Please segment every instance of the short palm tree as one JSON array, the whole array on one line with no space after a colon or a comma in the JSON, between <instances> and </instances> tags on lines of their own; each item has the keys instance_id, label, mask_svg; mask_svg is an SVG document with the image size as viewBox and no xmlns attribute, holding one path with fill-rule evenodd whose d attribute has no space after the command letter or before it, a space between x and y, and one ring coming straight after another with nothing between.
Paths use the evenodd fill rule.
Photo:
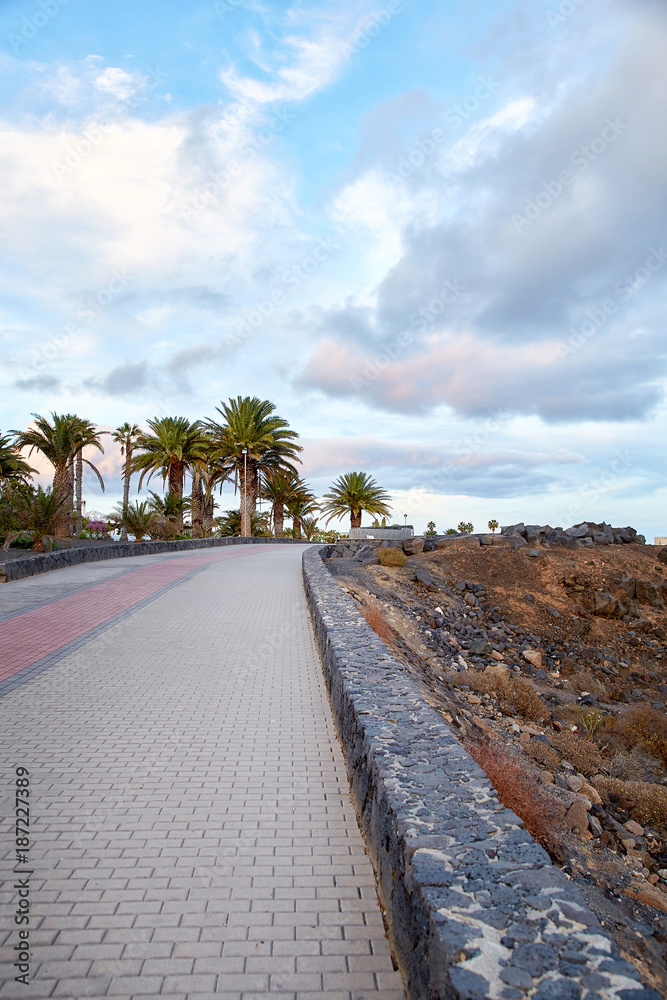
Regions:
<instances>
[{"instance_id":1,"label":"short palm tree","mask_svg":"<svg viewBox=\"0 0 667 1000\"><path fill-rule=\"evenodd\" d=\"M22 457L11 434L0 435L0 482L8 482L25 481L34 471Z\"/></svg>"},{"instance_id":2,"label":"short palm tree","mask_svg":"<svg viewBox=\"0 0 667 1000\"><path fill-rule=\"evenodd\" d=\"M125 528L127 533L134 535L136 544L141 542L146 535L150 536L159 529L159 518L150 508L149 501L145 500L141 502L128 502L127 507L122 504L118 504L112 513L109 523L116 528Z\"/></svg>"},{"instance_id":3,"label":"short palm tree","mask_svg":"<svg viewBox=\"0 0 667 1000\"><path fill-rule=\"evenodd\" d=\"M242 535L247 536L252 533L251 517L255 514L257 498L260 492L262 479L270 472L293 470L301 448L295 441L299 434L289 428L288 422L274 414L275 405L267 400L261 400L257 397L243 397L239 396L216 408L224 422L206 420L206 427L213 441L215 458L218 466L227 470L228 475L234 474L241 498Z\"/></svg>"},{"instance_id":4,"label":"short palm tree","mask_svg":"<svg viewBox=\"0 0 667 1000\"><path fill-rule=\"evenodd\" d=\"M137 454L132 458L131 469L141 473L138 487L140 490L146 474L149 480L155 473L159 473L168 485L169 493L182 499L185 472L197 468L206 468L207 444L199 421L191 422L185 417L156 418L147 422L152 433L141 434L136 442ZM179 513L177 526L179 533L182 528L182 513Z\"/></svg>"},{"instance_id":5,"label":"short palm tree","mask_svg":"<svg viewBox=\"0 0 667 1000\"><path fill-rule=\"evenodd\" d=\"M341 518L349 514L351 519L351 528L357 528L361 526L362 511L375 515L389 516L391 511L389 506L390 496L378 486L375 480L365 472L352 472L341 475L333 484L329 492L324 494L320 509L325 514L329 514L326 524L335 518Z\"/></svg>"},{"instance_id":6,"label":"short palm tree","mask_svg":"<svg viewBox=\"0 0 667 1000\"><path fill-rule=\"evenodd\" d=\"M295 472L291 474L278 470L269 472L263 479L261 486L261 498L271 502L273 526L275 537L284 537L284 519L286 507L294 497L295 483L297 479Z\"/></svg>"},{"instance_id":7,"label":"short palm tree","mask_svg":"<svg viewBox=\"0 0 667 1000\"><path fill-rule=\"evenodd\" d=\"M317 499L302 479L295 479L292 495L286 503L287 514L291 517L293 522L292 531L292 536L296 539L301 539L301 535L302 519L307 517L315 512L318 508Z\"/></svg>"},{"instance_id":8,"label":"short palm tree","mask_svg":"<svg viewBox=\"0 0 667 1000\"><path fill-rule=\"evenodd\" d=\"M34 541L34 551L51 551L52 544L62 511L70 501L70 497L52 488L44 489L40 486L35 487L24 484L16 484L3 497L3 501L9 503L11 520L14 528L8 532L2 547L5 551L19 535L24 533L31 535Z\"/></svg>"},{"instance_id":9,"label":"short palm tree","mask_svg":"<svg viewBox=\"0 0 667 1000\"><path fill-rule=\"evenodd\" d=\"M314 517L306 517L302 519L301 524L303 535L307 541L311 541L317 530L318 520Z\"/></svg>"},{"instance_id":10,"label":"short palm tree","mask_svg":"<svg viewBox=\"0 0 667 1000\"><path fill-rule=\"evenodd\" d=\"M56 537L67 537L70 533L70 524L74 503L74 460L77 449L77 419L70 414L62 415L52 413L52 423L45 417L33 413L35 425L22 432L16 432L16 443L19 448L27 448L29 456L35 449L43 454L54 468L53 491L67 499L60 509L58 524L54 528Z\"/></svg>"},{"instance_id":11,"label":"short palm tree","mask_svg":"<svg viewBox=\"0 0 667 1000\"><path fill-rule=\"evenodd\" d=\"M123 471L123 510L128 508L132 469L132 460L134 448L141 432L138 425L125 422L112 432L112 440L120 445L121 455L125 456ZM127 528L121 527L121 541L127 541Z\"/></svg>"},{"instance_id":12,"label":"short palm tree","mask_svg":"<svg viewBox=\"0 0 667 1000\"><path fill-rule=\"evenodd\" d=\"M215 534L222 537L233 536L242 536L241 511L240 509L225 511L223 515L215 519L216 530ZM251 527L253 535L256 535L261 528L261 518L253 514Z\"/></svg>"}]
</instances>

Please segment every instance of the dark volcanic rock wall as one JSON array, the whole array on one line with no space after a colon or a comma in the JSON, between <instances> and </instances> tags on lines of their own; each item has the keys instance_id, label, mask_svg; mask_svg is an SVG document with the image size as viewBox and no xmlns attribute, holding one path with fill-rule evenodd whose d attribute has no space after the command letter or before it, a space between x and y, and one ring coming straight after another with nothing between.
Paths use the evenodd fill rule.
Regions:
<instances>
[{"instance_id":1,"label":"dark volcanic rock wall","mask_svg":"<svg viewBox=\"0 0 667 1000\"><path fill-rule=\"evenodd\" d=\"M347 760L354 800L377 876L392 946L406 980L410 1000L476 1000L480 998L551 1000L661 1000L656 992L641 986L635 968L620 958L611 939L569 881L523 828L517 816L500 804L492 786L421 693L332 578L321 559L332 554L333 546L304 551L304 583L334 711Z\"/></svg>"}]
</instances>

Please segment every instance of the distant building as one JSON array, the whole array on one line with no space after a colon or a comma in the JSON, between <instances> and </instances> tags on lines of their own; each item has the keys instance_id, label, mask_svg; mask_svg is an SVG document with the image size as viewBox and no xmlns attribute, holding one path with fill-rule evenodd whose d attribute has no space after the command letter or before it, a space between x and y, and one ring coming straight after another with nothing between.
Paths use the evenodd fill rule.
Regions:
<instances>
[{"instance_id":1,"label":"distant building","mask_svg":"<svg viewBox=\"0 0 667 1000\"><path fill-rule=\"evenodd\" d=\"M654 537L654 545L659 546L667 546L667 535L662 537Z\"/></svg>"},{"instance_id":2,"label":"distant building","mask_svg":"<svg viewBox=\"0 0 667 1000\"><path fill-rule=\"evenodd\" d=\"M397 527L371 527L351 528L349 532L350 540L369 539L381 540L409 538L414 536L414 528L411 524Z\"/></svg>"}]
</instances>

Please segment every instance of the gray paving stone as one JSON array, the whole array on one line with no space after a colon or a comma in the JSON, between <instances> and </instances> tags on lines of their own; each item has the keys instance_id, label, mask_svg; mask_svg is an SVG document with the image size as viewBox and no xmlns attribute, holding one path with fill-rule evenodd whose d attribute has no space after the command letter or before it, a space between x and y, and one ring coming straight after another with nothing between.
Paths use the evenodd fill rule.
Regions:
<instances>
[{"instance_id":1,"label":"gray paving stone","mask_svg":"<svg viewBox=\"0 0 667 1000\"><path fill-rule=\"evenodd\" d=\"M253 548L250 554L217 561L106 628L0 699L0 750L12 763L19 744L30 769L35 845L44 920L32 938L45 979L34 980L35 996L86 997L252 1000L279 991L282 998L351 996L359 981L364 995L396 1000L392 966L376 896L374 878L349 800L346 767L336 735L302 590L299 547ZM192 556L192 552L77 566L2 586L0 616L47 602L143 565ZM345 976L341 989L326 976ZM0 994L14 1000L11 982Z\"/></svg>"}]
</instances>

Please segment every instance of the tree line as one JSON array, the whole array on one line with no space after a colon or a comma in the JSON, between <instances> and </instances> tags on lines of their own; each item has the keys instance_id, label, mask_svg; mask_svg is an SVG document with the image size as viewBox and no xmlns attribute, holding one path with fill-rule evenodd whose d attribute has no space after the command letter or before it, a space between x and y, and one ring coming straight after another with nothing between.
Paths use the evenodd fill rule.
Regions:
<instances>
[{"instance_id":1,"label":"tree line","mask_svg":"<svg viewBox=\"0 0 667 1000\"><path fill-rule=\"evenodd\" d=\"M100 430L90 421L73 414L34 415L31 428L0 434L0 530L5 548L22 533L32 536L36 548L51 547L51 539L67 539L81 535L84 523L82 498L84 466L92 470L104 491L104 480L94 462L82 455L86 447L104 451L103 438L108 434L119 445L123 459L123 499L110 520L125 541L131 533L138 542L143 536L173 538L183 535L186 515L190 537L208 537L215 533L248 536L261 533L284 537L286 516L292 519L292 537L312 537L317 525L316 512L328 515L328 521L350 515L351 528L360 526L363 510L376 516L390 516L389 495L364 471L341 474L320 501L297 471L302 450L297 434L269 400L239 396L221 402L215 417L192 421L184 417L155 417L147 421L147 429L126 422L110 432ZM30 481L35 472L28 463L34 451L47 458L54 470L53 485L45 490ZM240 507L215 519L215 494L225 482L233 483ZM150 491L150 500L130 501L131 481L138 474L137 491L156 476L162 479L167 494ZM257 504L261 499L269 503L270 519L257 515ZM186 476L190 481L190 494L185 496Z\"/></svg>"}]
</instances>

